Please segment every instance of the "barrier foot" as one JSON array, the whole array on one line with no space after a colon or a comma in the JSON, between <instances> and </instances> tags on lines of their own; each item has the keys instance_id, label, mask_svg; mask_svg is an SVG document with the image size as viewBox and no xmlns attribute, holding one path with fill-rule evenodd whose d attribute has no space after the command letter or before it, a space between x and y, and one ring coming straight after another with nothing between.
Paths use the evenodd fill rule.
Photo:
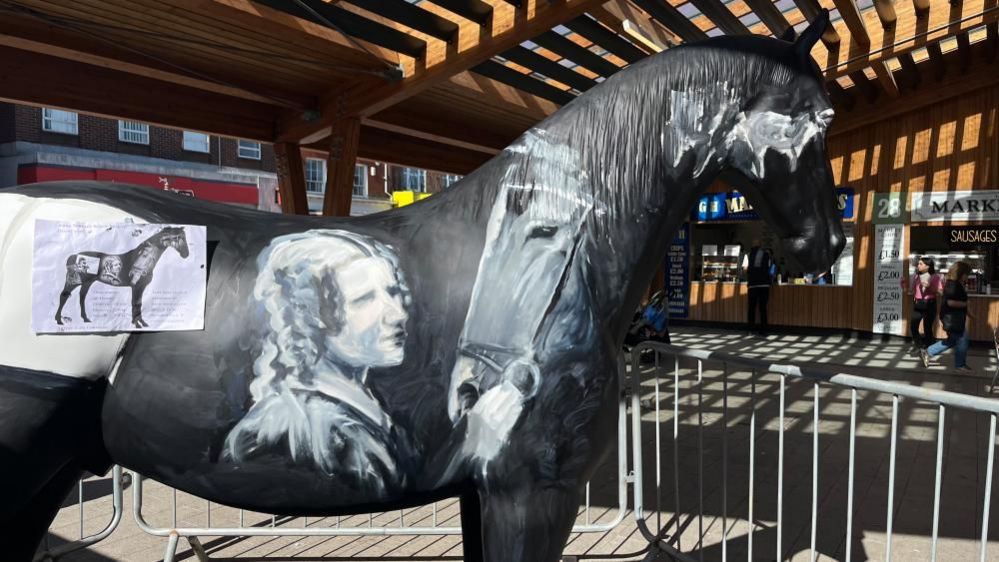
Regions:
<instances>
[{"instance_id":1,"label":"barrier foot","mask_svg":"<svg viewBox=\"0 0 999 562\"><path fill-rule=\"evenodd\" d=\"M174 562L176 550L179 542L179 535L176 533L171 533L168 538L167 544L163 559L163 562Z\"/></svg>"},{"instance_id":2,"label":"barrier foot","mask_svg":"<svg viewBox=\"0 0 999 562\"><path fill-rule=\"evenodd\" d=\"M187 538L192 550L195 554L199 562L210 562L210 559L200 540L195 536L187 537Z\"/></svg>"}]
</instances>

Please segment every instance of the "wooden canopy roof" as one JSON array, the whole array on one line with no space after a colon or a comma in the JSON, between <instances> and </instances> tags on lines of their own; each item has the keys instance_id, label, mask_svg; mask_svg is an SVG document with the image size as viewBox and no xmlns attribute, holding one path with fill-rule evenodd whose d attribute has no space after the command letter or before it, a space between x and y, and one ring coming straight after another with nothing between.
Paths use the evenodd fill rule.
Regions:
<instances>
[{"instance_id":1,"label":"wooden canopy roof","mask_svg":"<svg viewBox=\"0 0 999 562\"><path fill-rule=\"evenodd\" d=\"M997 79L994 62L999 44L996 0L534 0L0 0L0 98L268 142L287 143L342 152L343 128L356 119L358 156L460 173L474 169L539 120L621 68L663 48L720 34L781 35L789 25L800 30L820 8L830 9L834 26L812 52L824 72L839 115L836 127L851 127L939 92Z\"/></svg>"}]
</instances>

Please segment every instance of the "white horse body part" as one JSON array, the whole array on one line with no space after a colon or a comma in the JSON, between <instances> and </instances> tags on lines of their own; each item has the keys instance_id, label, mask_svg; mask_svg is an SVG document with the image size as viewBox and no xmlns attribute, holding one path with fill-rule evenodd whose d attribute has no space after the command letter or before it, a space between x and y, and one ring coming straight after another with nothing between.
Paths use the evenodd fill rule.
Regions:
<instances>
[{"instance_id":1,"label":"white horse body part","mask_svg":"<svg viewBox=\"0 0 999 562\"><path fill-rule=\"evenodd\" d=\"M135 217L111 206L77 199L34 198L17 194L0 194L0 318L4 319L0 327L0 365L53 373L70 377L92 380L107 376L111 373L119 352L128 339L128 334L102 335L80 335L76 334L36 335L31 329L32 307L32 270L23 266L31 263L34 244L34 224L37 219L103 223L142 222ZM62 279L54 279L52 283L62 283Z\"/></svg>"}]
</instances>

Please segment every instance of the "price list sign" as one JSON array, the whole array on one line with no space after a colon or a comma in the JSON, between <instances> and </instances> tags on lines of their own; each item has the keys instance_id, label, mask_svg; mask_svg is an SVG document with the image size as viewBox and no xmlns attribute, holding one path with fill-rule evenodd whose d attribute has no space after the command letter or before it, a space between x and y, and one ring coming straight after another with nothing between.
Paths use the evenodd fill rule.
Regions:
<instances>
[{"instance_id":1,"label":"price list sign","mask_svg":"<svg viewBox=\"0 0 999 562\"><path fill-rule=\"evenodd\" d=\"M876 224L875 229L875 251L873 319L873 332L890 334L903 335L903 310L904 294L900 284L904 273L902 259L904 226L900 224Z\"/></svg>"},{"instance_id":2,"label":"price list sign","mask_svg":"<svg viewBox=\"0 0 999 562\"><path fill-rule=\"evenodd\" d=\"M687 318L689 301L688 297L689 291L689 256L690 252L689 233L689 223L684 223L670 245L667 256L666 270L668 311L671 318Z\"/></svg>"}]
</instances>

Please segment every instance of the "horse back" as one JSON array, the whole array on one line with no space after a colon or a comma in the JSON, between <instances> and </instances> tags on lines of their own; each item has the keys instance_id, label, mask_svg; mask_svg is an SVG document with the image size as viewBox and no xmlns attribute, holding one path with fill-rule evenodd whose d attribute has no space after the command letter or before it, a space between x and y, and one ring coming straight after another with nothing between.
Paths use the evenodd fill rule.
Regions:
<instances>
[{"instance_id":1,"label":"horse back","mask_svg":"<svg viewBox=\"0 0 999 562\"><path fill-rule=\"evenodd\" d=\"M106 376L111 372L118 352L127 340L128 334L97 334L91 335L63 334L55 335L37 334L31 329L32 307L32 260L34 244L34 224L37 219L70 221L109 222L139 221L140 217L110 205L79 199L57 199L0 191L0 365L53 373L60 375L91 380ZM51 283L63 286L64 278L52 279Z\"/></svg>"}]
</instances>

